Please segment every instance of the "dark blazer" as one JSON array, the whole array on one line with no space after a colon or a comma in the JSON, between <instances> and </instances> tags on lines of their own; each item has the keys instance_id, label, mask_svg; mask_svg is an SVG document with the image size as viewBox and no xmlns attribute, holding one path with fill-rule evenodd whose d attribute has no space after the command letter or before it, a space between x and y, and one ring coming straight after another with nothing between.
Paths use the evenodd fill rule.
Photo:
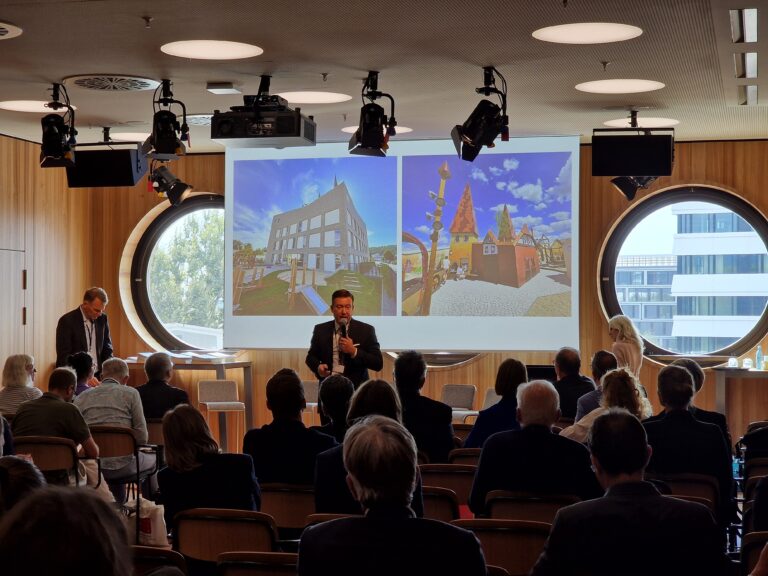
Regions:
<instances>
[{"instance_id":1,"label":"dark blazer","mask_svg":"<svg viewBox=\"0 0 768 576\"><path fill-rule=\"evenodd\" d=\"M259 429L252 429L244 436L243 453L251 455L259 483L276 482L310 485L314 483L316 459L318 454L333 447L338 444L334 438L325 434L306 428L301 421L289 420L275 420L270 424L265 425Z\"/></svg>"},{"instance_id":2,"label":"dark blazer","mask_svg":"<svg viewBox=\"0 0 768 576\"><path fill-rule=\"evenodd\" d=\"M189 398L186 391L169 385L163 380L148 380L145 384L137 387L141 400L145 418L150 419L155 419L162 418L167 411L180 404L189 404Z\"/></svg>"},{"instance_id":3,"label":"dark blazer","mask_svg":"<svg viewBox=\"0 0 768 576\"><path fill-rule=\"evenodd\" d=\"M694 417L698 421L716 425L721 431L726 442L730 454L732 455L733 451L733 446L731 437L725 415L717 412L705 410L691 405L688 409ZM657 415L648 418L643 422L651 422L660 420L666 415L666 411L663 410Z\"/></svg>"},{"instance_id":4,"label":"dark blazer","mask_svg":"<svg viewBox=\"0 0 768 576\"><path fill-rule=\"evenodd\" d=\"M486 572L484 557L477 538L469 531L434 520L413 518L410 510L404 507L391 510L369 510L365 518L346 518L326 522L306 528L302 535L299 547L298 572L300 576L326 575L343 576L392 576L422 576L428 574L442 575L485 576Z\"/></svg>"},{"instance_id":5,"label":"dark blazer","mask_svg":"<svg viewBox=\"0 0 768 576\"><path fill-rule=\"evenodd\" d=\"M565 376L553 384L558 392L560 399L560 409L563 417L568 418L575 418L577 409L577 402L580 397L596 389L594 382L589 378L578 373L577 375Z\"/></svg>"},{"instance_id":6,"label":"dark blazer","mask_svg":"<svg viewBox=\"0 0 768 576\"><path fill-rule=\"evenodd\" d=\"M403 424L414 437L418 450L426 456L430 463L446 463L448 459L448 454L454 447L453 439L452 412L451 407L446 404L421 395L417 392L406 392L400 391L403 417Z\"/></svg>"},{"instance_id":7,"label":"dark blazer","mask_svg":"<svg viewBox=\"0 0 768 576\"><path fill-rule=\"evenodd\" d=\"M363 322L353 319L348 326L348 335L357 346L357 353L355 357L346 356L344 363L345 368L344 375L351 380L356 388L369 378L368 370L379 371L383 368L383 359L379 343L376 336L374 327ZM333 340L335 329L335 320L315 325L309 350L305 361L307 365L315 374L321 380L317 371L319 364L326 364L330 369L333 364Z\"/></svg>"},{"instance_id":8,"label":"dark blazer","mask_svg":"<svg viewBox=\"0 0 768 576\"><path fill-rule=\"evenodd\" d=\"M188 472L177 472L165 467L157 475L167 528L172 529L174 516L181 511L194 508L218 508L248 510L260 510L260 490L254 471L253 463L249 455L225 453L207 456L200 466Z\"/></svg>"},{"instance_id":9,"label":"dark blazer","mask_svg":"<svg viewBox=\"0 0 768 576\"><path fill-rule=\"evenodd\" d=\"M483 447L469 501L470 509L476 514L485 514L485 498L491 490L504 490L534 492L548 494L573 494L584 500L600 496L603 492L592 471L589 453L585 446L573 440L552 433L550 429L541 425L529 425L518 431L500 432L489 437Z\"/></svg>"},{"instance_id":10,"label":"dark blazer","mask_svg":"<svg viewBox=\"0 0 768 576\"><path fill-rule=\"evenodd\" d=\"M56 367L66 366L68 356L77 352L88 352L88 344L86 339L83 316L80 307L61 316L58 322L56 330L56 350L57 356ZM106 313L102 315L94 321L98 367L97 371L101 370L102 363L113 356L113 350L108 321Z\"/></svg>"},{"instance_id":11,"label":"dark blazer","mask_svg":"<svg viewBox=\"0 0 768 576\"><path fill-rule=\"evenodd\" d=\"M329 421L328 423L317 426L311 426L309 430L315 430L321 433L334 437L339 443L343 442L346 432L348 428L345 421L342 425L335 425L335 423Z\"/></svg>"},{"instance_id":12,"label":"dark blazer","mask_svg":"<svg viewBox=\"0 0 768 576\"><path fill-rule=\"evenodd\" d=\"M362 514L363 512L359 503L353 497L346 483L347 472L343 462L343 446L339 445L319 454L316 461L315 482L315 501L317 513ZM423 517L423 505L422 482L420 476L417 472L417 482L412 496L411 507L416 517Z\"/></svg>"},{"instance_id":13,"label":"dark blazer","mask_svg":"<svg viewBox=\"0 0 768 576\"><path fill-rule=\"evenodd\" d=\"M516 418L517 402L515 394L507 394L500 399L496 404L484 410L480 411L474 424L462 447L469 448L481 448L489 436L497 432L513 430L519 430L520 426Z\"/></svg>"},{"instance_id":14,"label":"dark blazer","mask_svg":"<svg viewBox=\"0 0 768 576\"><path fill-rule=\"evenodd\" d=\"M721 576L730 574L729 563L723 552L717 529L710 512L705 506L662 495L648 482L631 482L610 487L603 497L565 507L557 513L547 543L531 573L532 576L579 575L612 576L679 576L685 574Z\"/></svg>"},{"instance_id":15,"label":"dark blazer","mask_svg":"<svg viewBox=\"0 0 768 576\"><path fill-rule=\"evenodd\" d=\"M600 403L602 399L602 389L598 388L579 397L577 401L577 410L574 419L576 423L582 418L594 410L598 409L600 407Z\"/></svg>"}]
</instances>

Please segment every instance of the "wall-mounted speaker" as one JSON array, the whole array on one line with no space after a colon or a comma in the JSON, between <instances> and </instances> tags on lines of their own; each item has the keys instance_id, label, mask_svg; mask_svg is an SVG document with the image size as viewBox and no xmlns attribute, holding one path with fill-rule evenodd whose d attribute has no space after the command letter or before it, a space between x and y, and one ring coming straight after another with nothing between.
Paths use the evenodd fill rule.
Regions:
<instances>
[{"instance_id":1,"label":"wall-mounted speaker","mask_svg":"<svg viewBox=\"0 0 768 576\"><path fill-rule=\"evenodd\" d=\"M75 156L75 165L67 168L67 179L69 188L90 187L126 187L135 186L147 171L148 167L146 157L136 149L89 150L78 147Z\"/></svg>"}]
</instances>

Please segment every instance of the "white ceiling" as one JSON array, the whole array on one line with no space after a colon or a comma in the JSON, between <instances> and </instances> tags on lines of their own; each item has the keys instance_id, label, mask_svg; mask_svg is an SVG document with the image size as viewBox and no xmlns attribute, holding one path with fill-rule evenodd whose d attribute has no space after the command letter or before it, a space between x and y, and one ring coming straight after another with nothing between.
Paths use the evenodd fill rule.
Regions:
<instances>
[{"instance_id":1,"label":"white ceiling","mask_svg":"<svg viewBox=\"0 0 768 576\"><path fill-rule=\"evenodd\" d=\"M359 93L368 70L380 70L379 89L395 96L398 123L414 128L408 139L448 138L452 126L465 120L480 97L473 90L482 84L482 65L495 65L508 79L510 135L580 134L585 142L602 122L623 116L625 107L641 107L640 115L670 117L681 120L676 129L678 140L765 138L768 134L765 106L736 106L738 80L733 78L733 53L742 50L758 51L760 101L768 104L768 51L759 52L766 40L740 47L731 43L728 8L759 7L759 32L768 31L768 0L753 0L748 6L728 0L569 0L565 8L562 0L466 0L366 2L359 0L236 1L176 0L3 0L0 4L0 21L19 25L25 32L18 38L0 41L0 99L50 99L50 85L72 75L109 73L172 80L174 96L186 103L189 114L225 110L242 102L240 96L215 96L205 91L206 81L232 82L246 94L256 94L260 74L272 74L272 93L296 90L327 90L353 94L353 100L342 104L302 106L303 114L313 115L318 125L318 141L345 141L350 137L339 130L358 121L360 104ZM104 93L69 86L71 101L77 108L78 142L95 142L101 139L101 125L114 126L113 131L150 131L152 92ZM615 21L642 27L644 35L626 42L601 45L573 46L543 43L530 37L533 30L548 25L590 21ZM160 52L162 43L185 39L220 39L253 43L265 49L261 56L245 60L216 62L180 59ZM609 96L580 93L572 87L582 81L619 77L653 79L667 84L665 89L645 94ZM39 142L40 115L0 110L0 133ZM223 148L209 140L209 127L193 127L191 152L219 151ZM144 16L152 17L150 28L145 28Z\"/></svg>"}]
</instances>

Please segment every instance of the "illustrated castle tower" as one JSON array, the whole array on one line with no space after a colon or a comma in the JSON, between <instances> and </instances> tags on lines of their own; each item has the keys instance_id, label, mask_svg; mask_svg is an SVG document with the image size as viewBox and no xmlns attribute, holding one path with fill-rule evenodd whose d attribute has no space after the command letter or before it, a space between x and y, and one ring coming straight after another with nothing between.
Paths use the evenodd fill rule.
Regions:
<instances>
[{"instance_id":1,"label":"illustrated castle tower","mask_svg":"<svg viewBox=\"0 0 768 576\"><path fill-rule=\"evenodd\" d=\"M450 227L450 253L449 258L451 263L466 267L467 272L472 270L472 244L478 241L477 226L470 185L466 184L465 188Z\"/></svg>"}]
</instances>

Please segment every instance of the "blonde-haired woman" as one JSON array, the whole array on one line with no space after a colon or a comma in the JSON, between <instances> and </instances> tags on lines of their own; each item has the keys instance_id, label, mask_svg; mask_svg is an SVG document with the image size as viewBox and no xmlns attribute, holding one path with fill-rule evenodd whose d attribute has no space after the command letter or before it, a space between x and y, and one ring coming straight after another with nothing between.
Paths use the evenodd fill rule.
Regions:
<instances>
[{"instance_id":1,"label":"blonde-haired woman","mask_svg":"<svg viewBox=\"0 0 768 576\"><path fill-rule=\"evenodd\" d=\"M33 358L25 354L8 356L3 369L2 380L2 389L0 389L0 413L11 416L15 414L19 405L26 401L36 399L42 396L42 391L34 386L34 380L36 371Z\"/></svg>"},{"instance_id":2,"label":"blonde-haired woman","mask_svg":"<svg viewBox=\"0 0 768 576\"><path fill-rule=\"evenodd\" d=\"M619 367L627 367L634 375L639 377L639 373L643 358L643 353L642 338L630 318L624 315L615 315L608 321L609 335L613 341L612 352L616 358Z\"/></svg>"},{"instance_id":3,"label":"blonde-haired woman","mask_svg":"<svg viewBox=\"0 0 768 576\"><path fill-rule=\"evenodd\" d=\"M650 417L652 413L652 407L647 399L642 396L639 383L634 375L626 368L617 368L606 373L601 380L601 385L603 393L601 401L601 407L589 413L576 423L562 430L559 435L584 443L586 439L594 421L602 414L615 407L624 408L641 420Z\"/></svg>"}]
</instances>

